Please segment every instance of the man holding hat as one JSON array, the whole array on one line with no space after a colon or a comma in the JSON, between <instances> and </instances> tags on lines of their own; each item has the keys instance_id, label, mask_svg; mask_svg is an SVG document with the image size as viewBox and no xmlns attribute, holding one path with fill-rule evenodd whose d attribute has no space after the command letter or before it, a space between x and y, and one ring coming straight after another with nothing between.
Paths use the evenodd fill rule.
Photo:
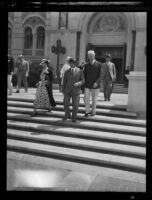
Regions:
<instances>
[{"instance_id":1,"label":"man holding hat","mask_svg":"<svg viewBox=\"0 0 152 200\"><path fill-rule=\"evenodd\" d=\"M103 71L103 83L104 95L105 101L110 101L110 98L112 93L113 85L114 80L115 82L116 77L116 73L115 64L110 61L111 60L111 56L110 54L106 54L105 58L107 60L105 61L107 62L103 63L102 67Z\"/></svg>"},{"instance_id":2,"label":"man holding hat","mask_svg":"<svg viewBox=\"0 0 152 200\"><path fill-rule=\"evenodd\" d=\"M23 56L24 55L19 55L18 58L16 65L17 70L16 74L17 72L17 82L18 88L16 92L17 93L21 92L20 91L21 86L21 82L23 81L24 89L25 87L25 91L26 93L28 89L27 76L28 78L29 68L29 62L24 59Z\"/></svg>"},{"instance_id":3,"label":"man holding hat","mask_svg":"<svg viewBox=\"0 0 152 200\"><path fill-rule=\"evenodd\" d=\"M72 97L72 107L73 105L72 114L72 122L76 122L78 109L80 97L81 91L81 86L84 82L84 80L83 71L76 67L76 60L75 60L72 58L69 59L70 69L66 70L64 75L63 80L62 91L64 95L64 100L65 118L64 116L63 120L66 120L71 118L70 111L70 107L69 109L70 104L70 100Z\"/></svg>"}]
</instances>

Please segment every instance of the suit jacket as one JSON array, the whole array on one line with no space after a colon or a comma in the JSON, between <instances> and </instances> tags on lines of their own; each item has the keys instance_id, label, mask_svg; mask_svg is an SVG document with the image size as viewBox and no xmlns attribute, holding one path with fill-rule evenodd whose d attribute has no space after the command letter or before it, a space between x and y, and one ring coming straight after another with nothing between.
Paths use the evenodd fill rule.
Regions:
<instances>
[{"instance_id":1,"label":"suit jacket","mask_svg":"<svg viewBox=\"0 0 152 200\"><path fill-rule=\"evenodd\" d=\"M83 71L76 67L75 68L75 72L73 73L71 72L71 68L66 71L65 72L63 79L62 92L64 93L68 93L72 92L76 94L80 94L81 92L81 85L85 84L84 83L84 80ZM78 83L78 87L74 87L75 82L76 83Z\"/></svg>"},{"instance_id":2,"label":"suit jacket","mask_svg":"<svg viewBox=\"0 0 152 200\"><path fill-rule=\"evenodd\" d=\"M109 71L111 79L113 81L115 81L116 77L116 73L115 64L111 62L109 62L109 66L106 62L102 64L103 75L103 79L104 81L107 77L107 74Z\"/></svg>"},{"instance_id":3,"label":"suit jacket","mask_svg":"<svg viewBox=\"0 0 152 200\"><path fill-rule=\"evenodd\" d=\"M8 75L11 75L11 72L15 71L14 70L14 61L13 57L9 56L8 57Z\"/></svg>"},{"instance_id":4,"label":"suit jacket","mask_svg":"<svg viewBox=\"0 0 152 200\"><path fill-rule=\"evenodd\" d=\"M102 68L101 62L99 62L95 60L96 61L92 64L89 62L87 62L84 66L84 72L85 84L85 88L89 88L91 89L93 88L93 84L96 83L97 83L97 87L95 88L100 88L101 84L101 78L102 72L101 68Z\"/></svg>"},{"instance_id":5,"label":"suit jacket","mask_svg":"<svg viewBox=\"0 0 152 200\"><path fill-rule=\"evenodd\" d=\"M21 72L28 73L29 71L29 62L25 60L24 60L21 62L17 61L16 66L17 70L17 74Z\"/></svg>"}]
</instances>

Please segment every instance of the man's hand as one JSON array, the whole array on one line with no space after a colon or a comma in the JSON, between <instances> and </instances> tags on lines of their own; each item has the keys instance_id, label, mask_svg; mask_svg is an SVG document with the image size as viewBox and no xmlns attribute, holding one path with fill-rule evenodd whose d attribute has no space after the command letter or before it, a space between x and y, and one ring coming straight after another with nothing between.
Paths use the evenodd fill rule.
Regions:
<instances>
[{"instance_id":1,"label":"man's hand","mask_svg":"<svg viewBox=\"0 0 152 200\"><path fill-rule=\"evenodd\" d=\"M28 77L28 73L26 73L26 77Z\"/></svg>"},{"instance_id":2,"label":"man's hand","mask_svg":"<svg viewBox=\"0 0 152 200\"><path fill-rule=\"evenodd\" d=\"M75 82L74 87L78 87L79 85L80 84L76 83Z\"/></svg>"},{"instance_id":3,"label":"man's hand","mask_svg":"<svg viewBox=\"0 0 152 200\"><path fill-rule=\"evenodd\" d=\"M93 88L96 88L98 84L96 83L94 83L93 86Z\"/></svg>"}]
</instances>

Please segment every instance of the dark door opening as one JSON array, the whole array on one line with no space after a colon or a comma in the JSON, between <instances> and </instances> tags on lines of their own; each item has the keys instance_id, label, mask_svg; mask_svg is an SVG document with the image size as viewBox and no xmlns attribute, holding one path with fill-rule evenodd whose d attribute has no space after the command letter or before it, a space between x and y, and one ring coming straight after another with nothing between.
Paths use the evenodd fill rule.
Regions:
<instances>
[{"instance_id":1,"label":"dark door opening","mask_svg":"<svg viewBox=\"0 0 152 200\"><path fill-rule=\"evenodd\" d=\"M111 61L115 64L116 70L116 83L123 83L124 81L124 76L125 60L125 49L123 45L119 46L93 46L93 44L91 49L93 49L95 51L96 55L96 57L95 57L97 61L99 61L103 63L105 62L105 55L106 53L110 53L112 57Z\"/></svg>"}]
</instances>

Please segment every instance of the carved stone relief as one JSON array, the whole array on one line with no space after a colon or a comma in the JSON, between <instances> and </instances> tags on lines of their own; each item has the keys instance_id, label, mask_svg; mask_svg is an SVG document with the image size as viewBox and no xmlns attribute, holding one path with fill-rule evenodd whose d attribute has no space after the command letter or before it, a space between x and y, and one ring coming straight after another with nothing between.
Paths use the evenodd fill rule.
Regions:
<instances>
[{"instance_id":1,"label":"carved stone relief","mask_svg":"<svg viewBox=\"0 0 152 200\"><path fill-rule=\"evenodd\" d=\"M93 29L93 32L108 32L121 31L125 31L126 27L126 23L125 22L123 18L122 20L122 17L115 15L117 16L111 15L102 15L95 25Z\"/></svg>"}]
</instances>

